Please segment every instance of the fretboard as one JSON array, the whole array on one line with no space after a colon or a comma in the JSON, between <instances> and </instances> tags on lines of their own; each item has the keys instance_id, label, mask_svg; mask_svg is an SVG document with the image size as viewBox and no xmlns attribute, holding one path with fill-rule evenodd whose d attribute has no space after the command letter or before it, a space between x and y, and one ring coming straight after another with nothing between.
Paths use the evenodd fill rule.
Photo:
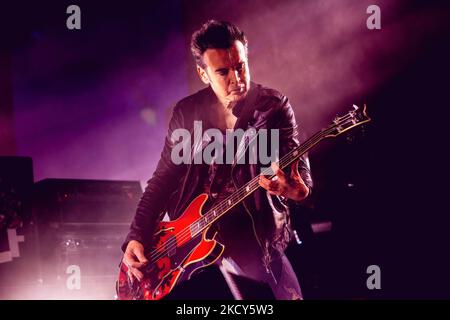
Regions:
<instances>
[{"instance_id":1,"label":"fretboard","mask_svg":"<svg viewBox=\"0 0 450 320\"><path fill-rule=\"evenodd\" d=\"M258 182L261 175L268 176L269 179L274 177L273 171L269 168L266 168L263 172L255 177L247 183L242 186L228 197L224 200L215 205L200 218L193 222L190 226L191 237L194 237L208 227L235 206L237 205L260 187L259 182ZM298 159L320 141L327 137L329 129L318 132L302 144L296 148L295 148L282 157L277 163L278 167L282 169L286 168Z\"/></svg>"}]
</instances>

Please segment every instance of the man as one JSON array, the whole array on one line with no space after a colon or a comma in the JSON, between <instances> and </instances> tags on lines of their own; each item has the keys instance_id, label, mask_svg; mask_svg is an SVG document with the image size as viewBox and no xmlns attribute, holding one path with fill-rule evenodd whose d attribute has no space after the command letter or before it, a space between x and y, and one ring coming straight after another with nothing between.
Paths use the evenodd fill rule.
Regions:
<instances>
[{"instance_id":1,"label":"man","mask_svg":"<svg viewBox=\"0 0 450 320\"><path fill-rule=\"evenodd\" d=\"M141 271L148 261L143 253L158 222L166 211L172 220L177 218L196 195L205 192L209 194L210 199L218 203L261 172L261 163L227 164L216 161L206 164L187 163L175 164L171 156L176 143L173 134L174 130L183 128L193 132L194 121L201 121L203 129L216 128L223 133L231 129L277 129L279 133L279 149L280 157L299 145L297 127L294 114L287 98L276 91L251 82L248 60L248 44L244 33L233 24L211 20L205 23L192 37L191 50L196 61L198 76L208 87L178 102L174 109L161 158L139 204L129 233L123 247L125 252L123 260L135 278L142 281L143 275ZM268 283L277 299L302 299L302 294L297 279L289 262L283 252L290 240L289 208L308 197L312 184L307 158L303 158L292 165L290 172L284 172L274 165L272 167L277 176L270 180L263 176L259 177L259 189L215 223L217 238L225 247L220 263L223 270Z\"/></svg>"}]
</instances>

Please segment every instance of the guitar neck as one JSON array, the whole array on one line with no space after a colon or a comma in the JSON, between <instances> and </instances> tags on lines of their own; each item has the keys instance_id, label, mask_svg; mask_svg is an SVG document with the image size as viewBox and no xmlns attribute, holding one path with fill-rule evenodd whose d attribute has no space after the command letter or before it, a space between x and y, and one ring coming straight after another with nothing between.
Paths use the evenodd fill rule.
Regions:
<instances>
[{"instance_id":1,"label":"guitar neck","mask_svg":"<svg viewBox=\"0 0 450 320\"><path fill-rule=\"evenodd\" d=\"M318 132L302 144L289 152L280 159L277 164L280 169L284 169L290 165L318 143L322 140L329 137L335 137L355 127L370 121L371 120L366 113L366 104L362 109L353 104L354 110L350 111L344 116L335 118L329 127ZM227 212L242 201L260 187L258 182L261 175L268 176L271 178L275 175L269 166L260 174L241 187L224 200L214 206L200 218L190 225L191 236L194 236L200 233Z\"/></svg>"},{"instance_id":2,"label":"guitar neck","mask_svg":"<svg viewBox=\"0 0 450 320\"><path fill-rule=\"evenodd\" d=\"M227 198L214 206L201 217L191 225L191 232L192 236L199 234L226 213L241 202L259 188L260 186L258 181L261 175L268 176L271 178L275 175L270 167L263 170L263 172L255 177L247 183L242 186ZM323 130L315 134L301 145L292 150L280 159L277 164L281 170L289 166L319 142L327 137L327 130Z\"/></svg>"}]
</instances>

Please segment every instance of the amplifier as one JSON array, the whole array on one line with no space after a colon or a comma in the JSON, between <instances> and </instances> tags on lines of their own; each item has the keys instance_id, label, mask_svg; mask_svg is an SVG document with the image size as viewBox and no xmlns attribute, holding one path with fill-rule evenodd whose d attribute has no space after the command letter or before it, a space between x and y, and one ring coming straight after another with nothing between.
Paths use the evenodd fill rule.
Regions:
<instances>
[{"instance_id":1,"label":"amplifier","mask_svg":"<svg viewBox=\"0 0 450 320\"><path fill-rule=\"evenodd\" d=\"M142 195L142 190L138 181L79 180L71 179L47 179L36 183L34 191L33 213L37 222L38 232L39 255L40 259L39 270L42 286L39 291L39 299L113 299L115 292L115 283L118 273L118 266L122 257L121 246L127 234L139 200Z\"/></svg>"},{"instance_id":2,"label":"amplifier","mask_svg":"<svg viewBox=\"0 0 450 320\"><path fill-rule=\"evenodd\" d=\"M34 189L34 201L33 206L35 210L38 221L42 223L66 223L70 222L79 223L83 222L88 223L130 223L136 209L137 204L142 194L142 190L138 181L119 181L97 180L57 179L45 179L36 183Z\"/></svg>"}]
</instances>

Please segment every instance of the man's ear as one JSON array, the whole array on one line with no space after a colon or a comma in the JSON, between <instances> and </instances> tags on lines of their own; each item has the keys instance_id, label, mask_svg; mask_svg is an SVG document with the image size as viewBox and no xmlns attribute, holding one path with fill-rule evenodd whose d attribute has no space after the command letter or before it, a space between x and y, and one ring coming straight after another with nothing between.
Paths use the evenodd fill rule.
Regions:
<instances>
[{"instance_id":1,"label":"man's ear","mask_svg":"<svg viewBox=\"0 0 450 320\"><path fill-rule=\"evenodd\" d=\"M205 84L209 84L210 83L209 79L205 70L198 65L197 66L197 71L200 78Z\"/></svg>"}]
</instances>

